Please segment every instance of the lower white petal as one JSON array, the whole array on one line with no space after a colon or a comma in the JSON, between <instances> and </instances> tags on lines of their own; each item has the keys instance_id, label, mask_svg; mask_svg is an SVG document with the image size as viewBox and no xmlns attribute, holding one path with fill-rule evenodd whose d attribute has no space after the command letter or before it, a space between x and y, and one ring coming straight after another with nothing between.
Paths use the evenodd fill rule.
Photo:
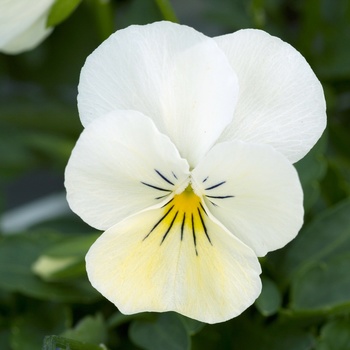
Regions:
<instances>
[{"instance_id":1,"label":"lower white petal","mask_svg":"<svg viewBox=\"0 0 350 350\"><path fill-rule=\"evenodd\" d=\"M261 284L259 276L261 271L259 263L253 251L208 217L197 196L193 194L181 194L175 196L173 200L162 208L145 211L127 219L106 231L91 247L86 258L88 276L93 286L118 307L125 314L147 311L175 311L194 319L209 323L223 322L238 315L253 303L261 291Z\"/></svg>"},{"instance_id":2,"label":"lower white petal","mask_svg":"<svg viewBox=\"0 0 350 350\"><path fill-rule=\"evenodd\" d=\"M114 225L125 218L151 206L160 205L168 196L185 186L189 174L188 163L181 158L177 150L168 137L160 133L150 119L138 112L132 111L115 111L90 123L82 133L72 153L65 171L65 184L67 191L67 199L72 210L91 226L104 230Z\"/></svg>"},{"instance_id":3,"label":"lower white petal","mask_svg":"<svg viewBox=\"0 0 350 350\"><path fill-rule=\"evenodd\" d=\"M219 143L212 149L192 173L195 190L204 197L211 214L226 226L229 231L254 250L258 256L263 256L268 252L282 247L295 237L303 224L303 195L301 185L296 171L292 164L281 154L274 150L271 146L250 144L238 141Z\"/></svg>"}]
</instances>

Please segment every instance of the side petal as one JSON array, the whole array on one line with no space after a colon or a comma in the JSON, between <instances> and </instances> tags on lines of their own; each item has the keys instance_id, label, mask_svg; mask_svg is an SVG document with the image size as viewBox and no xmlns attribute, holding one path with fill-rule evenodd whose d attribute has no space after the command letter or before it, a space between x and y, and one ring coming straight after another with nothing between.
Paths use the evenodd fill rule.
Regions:
<instances>
[{"instance_id":1,"label":"side petal","mask_svg":"<svg viewBox=\"0 0 350 350\"><path fill-rule=\"evenodd\" d=\"M193 234L193 222L188 217L183 225L183 215L173 212L154 229L155 225L164 214L164 208L142 212L123 221L102 234L90 249L86 257L86 265L89 279L93 286L103 295L117 306L123 314L130 314L145 311L154 311L158 312L175 311L191 318L208 323L223 322L238 315L251 305L260 293L261 285L259 275L261 271L258 260L253 251L220 226L207 217L203 218L210 240L200 228L201 223L195 218L195 241Z\"/></svg>"},{"instance_id":2,"label":"side petal","mask_svg":"<svg viewBox=\"0 0 350 350\"><path fill-rule=\"evenodd\" d=\"M237 140L269 144L282 153L293 163L304 157L320 137L326 125L326 106L322 87L309 65L299 52L287 43L260 30L247 29L238 31L235 33L215 38L219 46L227 56L238 77L240 88L239 97L233 120L218 141Z\"/></svg>"},{"instance_id":3,"label":"side petal","mask_svg":"<svg viewBox=\"0 0 350 350\"><path fill-rule=\"evenodd\" d=\"M119 109L130 109L139 111L152 118L159 130L170 137L183 157L193 166L215 142L225 127L231 121L238 93L237 79L225 56L213 39L209 38L189 27L168 22L159 22L143 26L131 26L112 35L89 56L81 72L79 87L78 104L81 119L84 126L88 125L92 120L112 110Z\"/></svg>"},{"instance_id":4,"label":"side petal","mask_svg":"<svg viewBox=\"0 0 350 350\"><path fill-rule=\"evenodd\" d=\"M54 0L40 0L36 1L24 0L20 1L16 0L3 0L0 4L0 51L11 54L16 54L33 48L41 42L47 36L51 33L52 28L46 28L46 22L48 13L50 8L54 2Z\"/></svg>"},{"instance_id":5,"label":"side petal","mask_svg":"<svg viewBox=\"0 0 350 350\"><path fill-rule=\"evenodd\" d=\"M243 242L253 249L258 256L263 256L268 252L282 247L295 237L303 224L303 195L301 185L296 171L292 164L282 155L276 151L271 146L258 144L250 144L238 141L219 143L212 149L192 173L193 185L196 193L203 196L210 213L224 225L231 232Z\"/></svg>"},{"instance_id":6,"label":"side petal","mask_svg":"<svg viewBox=\"0 0 350 350\"><path fill-rule=\"evenodd\" d=\"M65 184L67 191L67 198L71 209L90 225L99 229L107 229L128 216L153 205L160 205L169 196L180 187L186 185L189 171L188 164L185 160L181 159L178 152L167 136L160 133L156 128L151 120L138 112L132 111L116 111L98 119L92 123L84 130L71 154L65 173Z\"/></svg>"}]
</instances>

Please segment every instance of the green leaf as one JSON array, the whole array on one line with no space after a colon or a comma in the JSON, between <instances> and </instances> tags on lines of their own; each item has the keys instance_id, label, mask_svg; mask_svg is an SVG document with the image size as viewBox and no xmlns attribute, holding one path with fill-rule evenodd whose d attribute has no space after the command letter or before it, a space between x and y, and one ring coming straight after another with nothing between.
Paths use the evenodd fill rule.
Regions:
<instances>
[{"instance_id":1,"label":"green leaf","mask_svg":"<svg viewBox=\"0 0 350 350\"><path fill-rule=\"evenodd\" d=\"M68 161L70 155L75 143L75 141L68 137L52 135L43 133L33 133L24 136L24 141L28 149L32 151L32 153L37 155L37 157L44 158L47 163L54 160L56 166L60 166L60 168L64 168Z\"/></svg>"},{"instance_id":2,"label":"green leaf","mask_svg":"<svg viewBox=\"0 0 350 350\"><path fill-rule=\"evenodd\" d=\"M44 253L45 256L57 258L71 257L75 257L84 258L87 252L91 246L101 234L99 233L94 233L90 234L86 234L78 236L72 237L65 237L58 243L54 245L47 249Z\"/></svg>"},{"instance_id":3,"label":"green leaf","mask_svg":"<svg viewBox=\"0 0 350 350\"><path fill-rule=\"evenodd\" d=\"M349 25L350 13L348 5L348 0L338 0L336 7L333 0L310 0L299 4L297 9L299 17L299 27L298 25L299 39L298 48L303 54L308 56L311 65L315 70L318 76L324 79L348 79L350 76L350 67L348 63L350 58L350 51L349 46L344 44L350 34L350 29Z\"/></svg>"},{"instance_id":4,"label":"green leaf","mask_svg":"<svg viewBox=\"0 0 350 350\"><path fill-rule=\"evenodd\" d=\"M69 215L64 215L59 217L43 221L32 226L31 225L31 230L36 230L34 231L40 230L53 231L58 232L65 233L69 235L75 234L79 234L79 235L83 232L88 232L92 229L77 216L71 213L67 214Z\"/></svg>"},{"instance_id":5,"label":"green leaf","mask_svg":"<svg viewBox=\"0 0 350 350\"><path fill-rule=\"evenodd\" d=\"M26 300L26 312L19 315L11 323L11 337L10 341L12 350L35 350L40 349L44 335L52 333L61 332L64 330L67 323L70 319L70 314L68 308L58 304L44 302L34 302L30 300Z\"/></svg>"},{"instance_id":6,"label":"green leaf","mask_svg":"<svg viewBox=\"0 0 350 350\"><path fill-rule=\"evenodd\" d=\"M0 152L0 176L8 177L39 165L61 167L61 170L65 166L71 150L82 128L78 119L75 104L70 99L57 96L54 98L46 92L45 94L37 84L26 84L4 80L0 78L0 85L9 86L9 88L0 90L0 149L6 149L6 152Z\"/></svg>"},{"instance_id":7,"label":"green leaf","mask_svg":"<svg viewBox=\"0 0 350 350\"><path fill-rule=\"evenodd\" d=\"M280 322L278 318L273 318L268 322L259 315L252 313L253 309L245 313L227 322L211 325L205 328L205 330L193 337L193 349L209 349L232 350L308 350L313 349L314 340L312 335L303 329L298 325L294 324L288 320L287 322Z\"/></svg>"},{"instance_id":8,"label":"green leaf","mask_svg":"<svg viewBox=\"0 0 350 350\"><path fill-rule=\"evenodd\" d=\"M118 311L109 318L107 322L108 323L108 327L109 329L116 328L123 324L128 323L134 320L144 320L149 321L147 320L153 321L154 319L154 314L149 312L145 312L141 313L126 315L123 314Z\"/></svg>"},{"instance_id":9,"label":"green leaf","mask_svg":"<svg viewBox=\"0 0 350 350\"><path fill-rule=\"evenodd\" d=\"M350 193L350 188L349 181L347 181L347 177L344 171L350 173L350 168L348 164L342 162L340 158L335 158L333 159L328 159L328 167L326 175L322 183L322 193L327 202L332 204L337 203L349 197Z\"/></svg>"},{"instance_id":10,"label":"green leaf","mask_svg":"<svg viewBox=\"0 0 350 350\"><path fill-rule=\"evenodd\" d=\"M265 340L262 347L259 341L254 349L269 350L279 350L283 349L290 350L308 350L312 349L315 342L313 336L301 329L299 329L288 324L284 324L283 326L279 325L274 326L266 327L264 336ZM249 336L249 334L246 335Z\"/></svg>"},{"instance_id":11,"label":"green leaf","mask_svg":"<svg viewBox=\"0 0 350 350\"><path fill-rule=\"evenodd\" d=\"M37 162L35 155L30 151L24 141L22 133L18 132L14 134L7 128L0 123L0 150L6 150L6 152L0 152L0 176L5 178L13 176L25 170L33 167Z\"/></svg>"},{"instance_id":12,"label":"green leaf","mask_svg":"<svg viewBox=\"0 0 350 350\"><path fill-rule=\"evenodd\" d=\"M163 19L162 15L154 0L134 0L127 3L124 7L120 7L117 14L117 19L119 26L124 27L133 24L145 24L161 20Z\"/></svg>"},{"instance_id":13,"label":"green leaf","mask_svg":"<svg viewBox=\"0 0 350 350\"><path fill-rule=\"evenodd\" d=\"M329 125L330 135L330 139L334 147L335 147L339 154L344 156L349 161L350 157L349 134L350 126L346 124L344 119L343 123L340 122ZM341 105L341 100L349 101L350 97L350 92L340 95L338 100L336 101L337 105ZM344 108L345 112L349 110L350 106L346 106L346 108Z\"/></svg>"},{"instance_id":14,"label":"green leaf","mask_svg":"<svg viewBox=\"0 0 350 350\"><path fill-rule=\"evenodd\" d=\"M263 316L269 316L274 314L278 312L279 308L281 307L282 299L281 294L277 286L271 279L262 276L262 291L255 303L255 305L259 311Z\"/></svg>"},{"instance_id":15,"label":"green leaf","mask_svg":"<svg viewBox=\"0 0 350 350\"><path fill-rule=\"evenodd\" d=\"M350 310L350 258L350 254L344 255L342 257L333 259L326 263L319 263L309 267L293 279L291 289L291 301L290 308L296 311L324 313L335 312Z\"/></svg>"},{"instance_id":16,"label":"green leaf","mask_svg":"<svg viewBox=\"0 0 350 350\"><path fill-rule=\"evenodd\" d=\"M201 331L206 324L202 322L195 320L179 314L177 314L177 315L183 323L189 335L192 336L196 334Z\"/></svg>"},{"instance_id":17,"label":"green leaf","mask_svg":"<svg viewBox=\"0 0 350 350\"><path fill-rule=\"evenodd\" d=\"M79 341L84 342L95 344L105 343L107 340L107 328L104 320L101 315L98 315L94 317L90 316L87 316L81 320L79 322L74 329L70 329L61 334L63 337Z\"/></svg>"},{"instance_id":18,"label":"green leaf","mask_svg":"<svg viewBox=\"0 0 350 350\"><path fill-rule=\"evenodd\" d=\"M303 189L304 193L304 207L306 211L312 207L317 200L320 193L320 180L326 175L327 164L326 160L324 156L326 145L327 138L325 134L323 136L306 156L297 163L296 162L295 166L298 172Z\"/></svg>"},{"instance_id":19,"label":"green leaf","mask_svg":"<svg viewBox=\"0 0 350 350\"><path fill-rule=\"evenodd\" d=\"M46 26L49 27L55 26L65 20L77 7L80 4L82 0L56 0L51 9L49 13L47 21Z\"/></svg>"},{"instance_id":20,"label":"green leaf","mask_svg":"<svg viewBox=\"0 0 350 350\"><path fill-rule=\"evenodd\" d=\"M100 235L99 233L97 234L89 234L76 237L69 237L51 247L42 253L32 266L34 272L43 279L50 281L57 281L85 276L85 256L88 250L94 242Z\"/></svg>"},{"instance_id":21,"label":"green leaf","mask_svg":"<svg viewBox=\"0 0 350 350\"><path fill-rule=\"evenodd\" d=\"M253 19L254 14L249 5L249 1L244 2L242 1L222 0L219 7L217 0L206 1L207 5L202 10L205 17L211 21L209 22L214 22L216 26L221 27L221 31L229 32L244 28L248 28L255 27L254 18Z\"/></svg>"},{"instance_id":22,"label":"green leaf","mask_svg":"<svg viewBox=\"0 0 350 350\"><path fill-rule=\"evenodd\" d=\"M347 318L347 320L335 320L328 323L322 327L320 334L320 338L317 345L315 350L350 350L350 322Z\"/></svg>"},{"instance_id":23,"label":"green leaf","mask_svg":"<svg viewBox=\"0 0 350 350\"><path fill-rule=\"evenodd\" d=\"M279 273L284 276L286 281L290 280L301 271L316 263L326 262L330 259L339 255L348 253L350 249L350 199L348 199L327 210L320 215L312 222L304 228L301 231L297 237L289 246L285 257L279 267Z\"/></svg>"},{"instance_id":24,"label":"green leaf","mask_svg":"<svg viewBox=\"0 0 350 350\"><path fill-rule=\"evenodd\" d=\"M99 298L99 294L92 288L86 277L75 280L69 283L47 283L42 280L32 272L31 266L46 249L51 246L58 243L62 240L62 236L54 233L44 232L31 232L31 233L12 235L0 239L0 288L12 292L19 292L25 295L45 300L72 302L90 302Z\"/></svg>"},{"instance_id":25,"label":"green leaf","mask_svg":"<svg viewBox=\"0 0 350 350\"><path fill-rule=\"evenodd\" d=\"M60 135L69 136L72 140L76 140L83 128L80 123L77 113L75 100L64 98L60 95L68 95L67 91L62 92L54 97L43 91L42 86L35 84L28 84L24 85L13 81L9 82L0 80L0 83L11 86L11 90L7 92L0 91L0 113L1 117L0 122L1 130L4 128L12 128L12 136L16 135L20 130L24 132L39 132L45 134Z\"/></svg>"},{"instance_id":26,"label":"green leaf","mask_svg":"<svg viewBox=\"0 0 350 350\"><path fill-rule=\"evenodd\" d=\"M11 334L9 329L5 329L7 330L0 330L0 343L2 347L1 350L14 350L10 348L10 336Z\"/></svg>"},{"instance_id":27,"label":"green leaf","mask_svg":"<svg viewBox=\"0 0 350 350\"><path fill-rule=\"evenodd\" d=\"M160 314L159 318L154 322L134 321L131 326L129 334L132 341L137 345L144 349L151 350L183 350L190 349L190 338L182 321L177 316L175 313L166 313Z\"/></svg>"},{"instance_id":28,"label":"green leaf","mask_svg":"<svg viewBox=\"0 0 350 350\"><path fill-rule=\"evenodd\" d=\"M54 335L50 335L52 336L46 336L44 339L43 350L107 350L107 348L103 345L97 345L85 343L61 337Z\"/></svg>"}]
</instances>

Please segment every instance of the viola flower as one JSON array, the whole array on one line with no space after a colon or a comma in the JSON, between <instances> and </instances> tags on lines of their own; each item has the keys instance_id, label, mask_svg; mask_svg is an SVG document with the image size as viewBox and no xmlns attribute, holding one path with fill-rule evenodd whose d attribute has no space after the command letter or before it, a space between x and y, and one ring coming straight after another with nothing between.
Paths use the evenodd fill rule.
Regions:
<instances>
[{"instance_id":1,"label":"viola flower","mask_svg":"<svg viewBox=\"0 0 350 350\"><path fill-rule=\"evenodd\" d=\"M51 32L53 28L47 28L46 25L47 18L51 7L56 0L0 0L0 51L9 54L15 54L32 49L42 42Z\"/></svg>"},{"instance_id":2,"label":"viola flower","mask_svg":"<svg viewBox=\"0 0 350 350\"><path fill-rule=\"evenodd\" d=\"M81 120L85 128L73 151L66 170L67 197L71 208L89 224L97 229L106 230L92 246L86 256L87 272L92 285L126 314L144 311L174 311L207 323L222 322L238 315L254 302L261 290L259 257L283 246L295 237L303 223L302 188L292 163L302 158L319 138L325 126L325 104L322 87L304 58L290 45L260 30L245 30L215 38L209 38L189 27L166 22L160 22L144 26L132 26L115 33L89 56L81 73L78 101Z\"/></svg>"}]
</instances>

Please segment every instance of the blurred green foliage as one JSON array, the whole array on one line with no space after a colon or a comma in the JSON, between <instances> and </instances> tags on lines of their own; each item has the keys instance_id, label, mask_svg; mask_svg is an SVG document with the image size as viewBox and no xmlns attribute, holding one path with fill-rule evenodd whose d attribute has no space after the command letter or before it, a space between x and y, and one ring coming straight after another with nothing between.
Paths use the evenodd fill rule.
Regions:
<instances>
[{"instance_id":1,"label":"blurred green foliage","mask_svg":"<svg viewBox=\"0 0 350 350\"><path fill-rule=\"evenodd\" d=\"M79 219L73 216L43 223L17 235L0 235L0 349L5 350L37 350L43 345L44 350L63 349L79 350L110 349L205 349L240 350L244 349L271 350L345 350L350 349L350 85L350 2L346 0L187 0L172 0L173 9L166 1L142 0L92 0L70 1L58 0L50 14L48 24L57 26L51 36L35 50L16 56L0 55L0 188L4 189L19 177L33 170L49 169L62 175L72 149L82 129L77 113L76 98L79 73L85 59L112 31L134 23L142 24L164 19L177 19L209 35L229 32L248 27L261 28L292 44L305 56L324 86L328 109L328 131L310 153L296 165L304 189L306 214L304 227L296 239L284 248L269 254L261 260L263 267L263 291L256 303L239 317L222 324L206 325L174 313L122 315L89 285L84 268L84 255L91 243L98 235L79 223Z\"/></svg>"}]
</instances>

